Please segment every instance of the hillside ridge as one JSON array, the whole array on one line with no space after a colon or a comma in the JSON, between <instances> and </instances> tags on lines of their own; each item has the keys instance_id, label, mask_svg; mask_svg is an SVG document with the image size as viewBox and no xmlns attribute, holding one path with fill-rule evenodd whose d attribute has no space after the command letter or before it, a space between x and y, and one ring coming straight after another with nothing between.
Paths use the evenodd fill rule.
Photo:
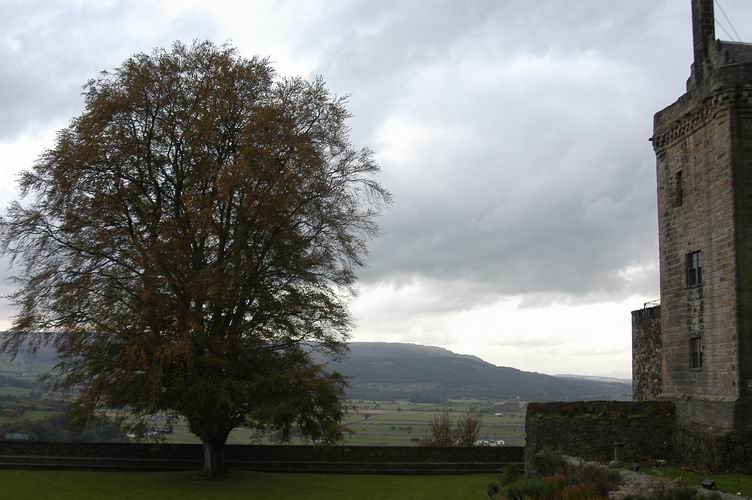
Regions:
<instances>
[{"instance_id":1,"label":"hillside ridge","mask_svg":"<svg viewBox=\"0 0 752 500\"><path fill-rule=\"evenodd\" d=\"M631 384L616 380L603 380L580 376L559 377L502 366L496 366L476 356L459 354L440 347L415 344L374 342L351 342L348 354L336 361L319 358L330 370L339 372L349 378L348 397L360 399L410 399L418 401L436 401L450 399L512 399L546 401L561 401L606 399L631 400Z\"/></svg>"}]
</instances>

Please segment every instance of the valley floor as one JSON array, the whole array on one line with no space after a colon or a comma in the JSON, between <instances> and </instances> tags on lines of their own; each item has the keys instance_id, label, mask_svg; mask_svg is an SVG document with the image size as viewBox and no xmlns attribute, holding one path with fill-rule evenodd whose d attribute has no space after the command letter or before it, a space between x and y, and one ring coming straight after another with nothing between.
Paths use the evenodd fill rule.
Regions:
<instances>
[{"instance_id":1,"label":"valley floor","mask_svg":"<svg viewBox=\"0 0 752 500\"><path fill-rule=\"evenodd\" d=\"M395 446L417 446L429 432L432 417L439 413L444 405L401 401L377 401L349 400L348 405L351 409L344 422L348 431L344 444L348 445ZM502 440L507 446L524 446L525 416L524 409L520 408L514 411L494 412L495 403L487 401L450 401L445 405L451 410L453 418L459 418L467 411L485 409L479 438L490 441ZM187 424L183 421L179 421L174 424L172 433L164 436L166 441L172 443L199 443L198 439L188 431ZM240 428L233 431L228 439L228 444L246 444L253 442L254 434L249 430ZM261 444L276 444L267 438L260 440ZM304 444L300 439L293 439L292 444Z\"/></svg>"}]
</instances>

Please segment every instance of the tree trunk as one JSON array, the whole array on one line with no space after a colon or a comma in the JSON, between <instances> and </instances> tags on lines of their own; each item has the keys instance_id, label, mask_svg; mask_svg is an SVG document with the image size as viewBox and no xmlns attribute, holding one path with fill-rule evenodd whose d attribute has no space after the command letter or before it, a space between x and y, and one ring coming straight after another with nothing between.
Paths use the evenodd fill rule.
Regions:
<instances>
[{"instance_id":1,"label":"tree trunk","mask_svg":"<svg viewBox=\"0 0 752 500\"><path fill-rule=\"evenodd\" d=\"M224 450L226 439L226 438L212 438L202 440L204 449L204 462L202 475L208 479L217 480L224 478L228 472L225 461Z\"/></svg>"}]
</instances>

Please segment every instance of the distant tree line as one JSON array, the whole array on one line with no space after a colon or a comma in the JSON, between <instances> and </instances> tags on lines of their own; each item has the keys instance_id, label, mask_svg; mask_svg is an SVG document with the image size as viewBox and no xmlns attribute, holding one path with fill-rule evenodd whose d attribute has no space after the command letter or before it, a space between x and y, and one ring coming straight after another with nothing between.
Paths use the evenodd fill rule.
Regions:
<instances>
[{"instance_id":1,"label":"distant tree line","mask_svg":"<svg viewBox=\"0 0 752 500\"><path fill-rule=\"evenodd\" d=\"M30 389L34 388L36 384L36 380L32 379L23 379L11 376L0 375L0 386L15 387Z\"/></svg>"},{"instance_id":2,"label":"distant tree line","mask_svg":"<svg viewBox=\"0 0 752 500\"><path fill-rule=\"evenodd\" d=\"M63 414L58 414L39 420L32 420L26 419L0 426L0 438L4 438L11 433L31 441L48 442L128 442L128 438L121 428L111 419L105 416L99 416L92 420L89 424L82 428L77 427L71 416Z\"/></svg>"}]
</instances>

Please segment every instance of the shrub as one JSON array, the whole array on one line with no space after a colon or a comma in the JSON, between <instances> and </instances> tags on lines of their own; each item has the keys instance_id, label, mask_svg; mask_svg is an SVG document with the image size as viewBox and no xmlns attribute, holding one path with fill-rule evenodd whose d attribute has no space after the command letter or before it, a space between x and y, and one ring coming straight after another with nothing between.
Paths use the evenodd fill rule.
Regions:
<instances>
[{"instance_id":1,"label":"shrub","mask_svg":"<svg viewBox=\"0 0 752 500\"><path fill-rule=\"evenodd\" d=\"M528 470L535 479L518 480L515 470L507 468L503 471L500 480L495 497L489 490L489 497L508 500L522 499L559 500L605 500L609 493L617 488L621 481L620 472L611 470L594 463L568 464L561 453L550 448L545 448L535 453L526 454L526 462L530 468Z\"/></svg>"},{"instance_id":2,"label":"shrub","mask_svg":"<svg viewBox=\"0 0 752 500\"><path fill-rule=\"evenodd\" d=\"M499 482L501 486L507 486L512 483L520 479L522 475L519 469L516 465L508 465L502 468Z\"/></svg>"},{"instance_id":3,"label":"shrub","mask_svg":"<svg viewBox=\"0 0 752 500\"><path fill-rule=\"evenodd\" d=\"M426 436L423 443L424 446L445 447L449 447L454 445L456 439L453 427L454 421L449 409L446 405L439 413L432 415L430 424L429 435Z\"/></svg>"},{"instance_id":4,"label":"shrub","mask_svg":"<svg viewBox=\"0 0 752 500\"><path fill-rule=\"evenodd\" d=\"M604 497L620 483L620 476L618 471L610 470L593 463L588 463L569 467L569 485L584 485L594 492L595 495Z\"/></svg>"},{"instance_id":5,"label":"shrub","mask_svg":"<svg viewBox=\"0 0 752 500\"><path fill-rule=\"evenodd\" d=\"M507 499L508 497L502 494L502 489L521 479L522 478L522 474L517 466L513 465L507 465L501 469L501 473L498 482L489 484L487 488L487 495L492 499Z\"/></svg>"},{"instance_id":6,"label":"shrub","mask_svg":"<svg viewBox=\"0 0 752 500\"><path fill-rule=\"evenodd\" d=\"M562 493L568 482L568 478L563 475L556 475L543 478L544 484L544 500L562 500Z\"/></svg>"},{"instance_id":7,"label":"shrub","mask_svg":"<svg viewBox=\"0 0 752 500\"><path fill-rule=\"evenodd\" d=\"M506 494L509 500L544 500L544 481L540 479L520 479L509 485L506 489Z\"/></svg>"},{"instance_id":8,"label":"shrub","mask_svg":"<svg viewBox=\"0 0 752 500\"><path fill-rule=\"evenodd\" d=\"M474 446L479 439L482 425L482 416L479 412L471 410L469 411L458 420L455 431L456 440L458 446Z\"/></svg>"},{"instance_id":9,"label":"shrub","mask_svg":"<svg viewBox=\"0 0 752 500\"><path fill-rule=\"evenodd\" d=\"M596 500L605 497L600 497L591 487L580 484L566 486L563 490L561 498L564 500Z\"/></svg>"},{"instance_id":10,"label":"shrub","mask_svg":"<svg viewBox=\"0 0 752 500\"><path fill-rule=\"evenodd\" d=\"M551 448L546 447L536 453L532 457L531 465L532 467L532 475L539 477L544 476L553 476L559 474L565 473L567 469L566 463L561 453Z\"/></svg>"},{"instance_id":11,"label":"shrub","mask_svg":"<svg viewBox=\"0 0 752 500\"><path fill-rule=\"evenodd\" d=\"M645 491L626 496L623 500L700 500L717 498L721 498L720 494L714 493L709 496L700 492L695 488L686 484L683 480L679 479L669 483L657 482Z\"/></svg>"},{"instance_id":12,"label":"shrub","mask_svg":"<svg viewBox=\"0 0 752 500\"><path fill-rule=\"evenodd\" d=\"M474 446L480 435L482 423L482 415L474 410L471 410L459 417L456 423L448 407L444 406L439 413L432 415L430 427L428 435L424 437L422 444L425 446L444 447L457 446ZM408 427L408 432L412 431L412 427Z\"/></svg>"},{"instance_id":13,"label":"shrub","mask_svg":"<svg viewBox=\"0 0 752 500\"><path fill-rule=\"evenodd\" d=\"M536 473L555 472L540 479L517 479L517 471L509 468L505 469L500 479L501 484L496 484L494 489L489 489L489 496L496 499L513 500L520 499L529 500L605 500L608 496L609 492L616 489L621 479L619 472L611 470L594 463L589 463L578 465L568 465L561 454L551 449L543 449L534 455L533 459Z\"/></svg>"},{"instance_id":14,"label":"shrub","mask_svg":"<svg viewBox=\"0 0 752 500\"><path fill-rule=\"evenodd\" d=\"M490 483L487 487L486 493L489 498L494 499L499 498L498 496L501 490L500 485L497 483Z\"/></svg>"}]
</instances>

